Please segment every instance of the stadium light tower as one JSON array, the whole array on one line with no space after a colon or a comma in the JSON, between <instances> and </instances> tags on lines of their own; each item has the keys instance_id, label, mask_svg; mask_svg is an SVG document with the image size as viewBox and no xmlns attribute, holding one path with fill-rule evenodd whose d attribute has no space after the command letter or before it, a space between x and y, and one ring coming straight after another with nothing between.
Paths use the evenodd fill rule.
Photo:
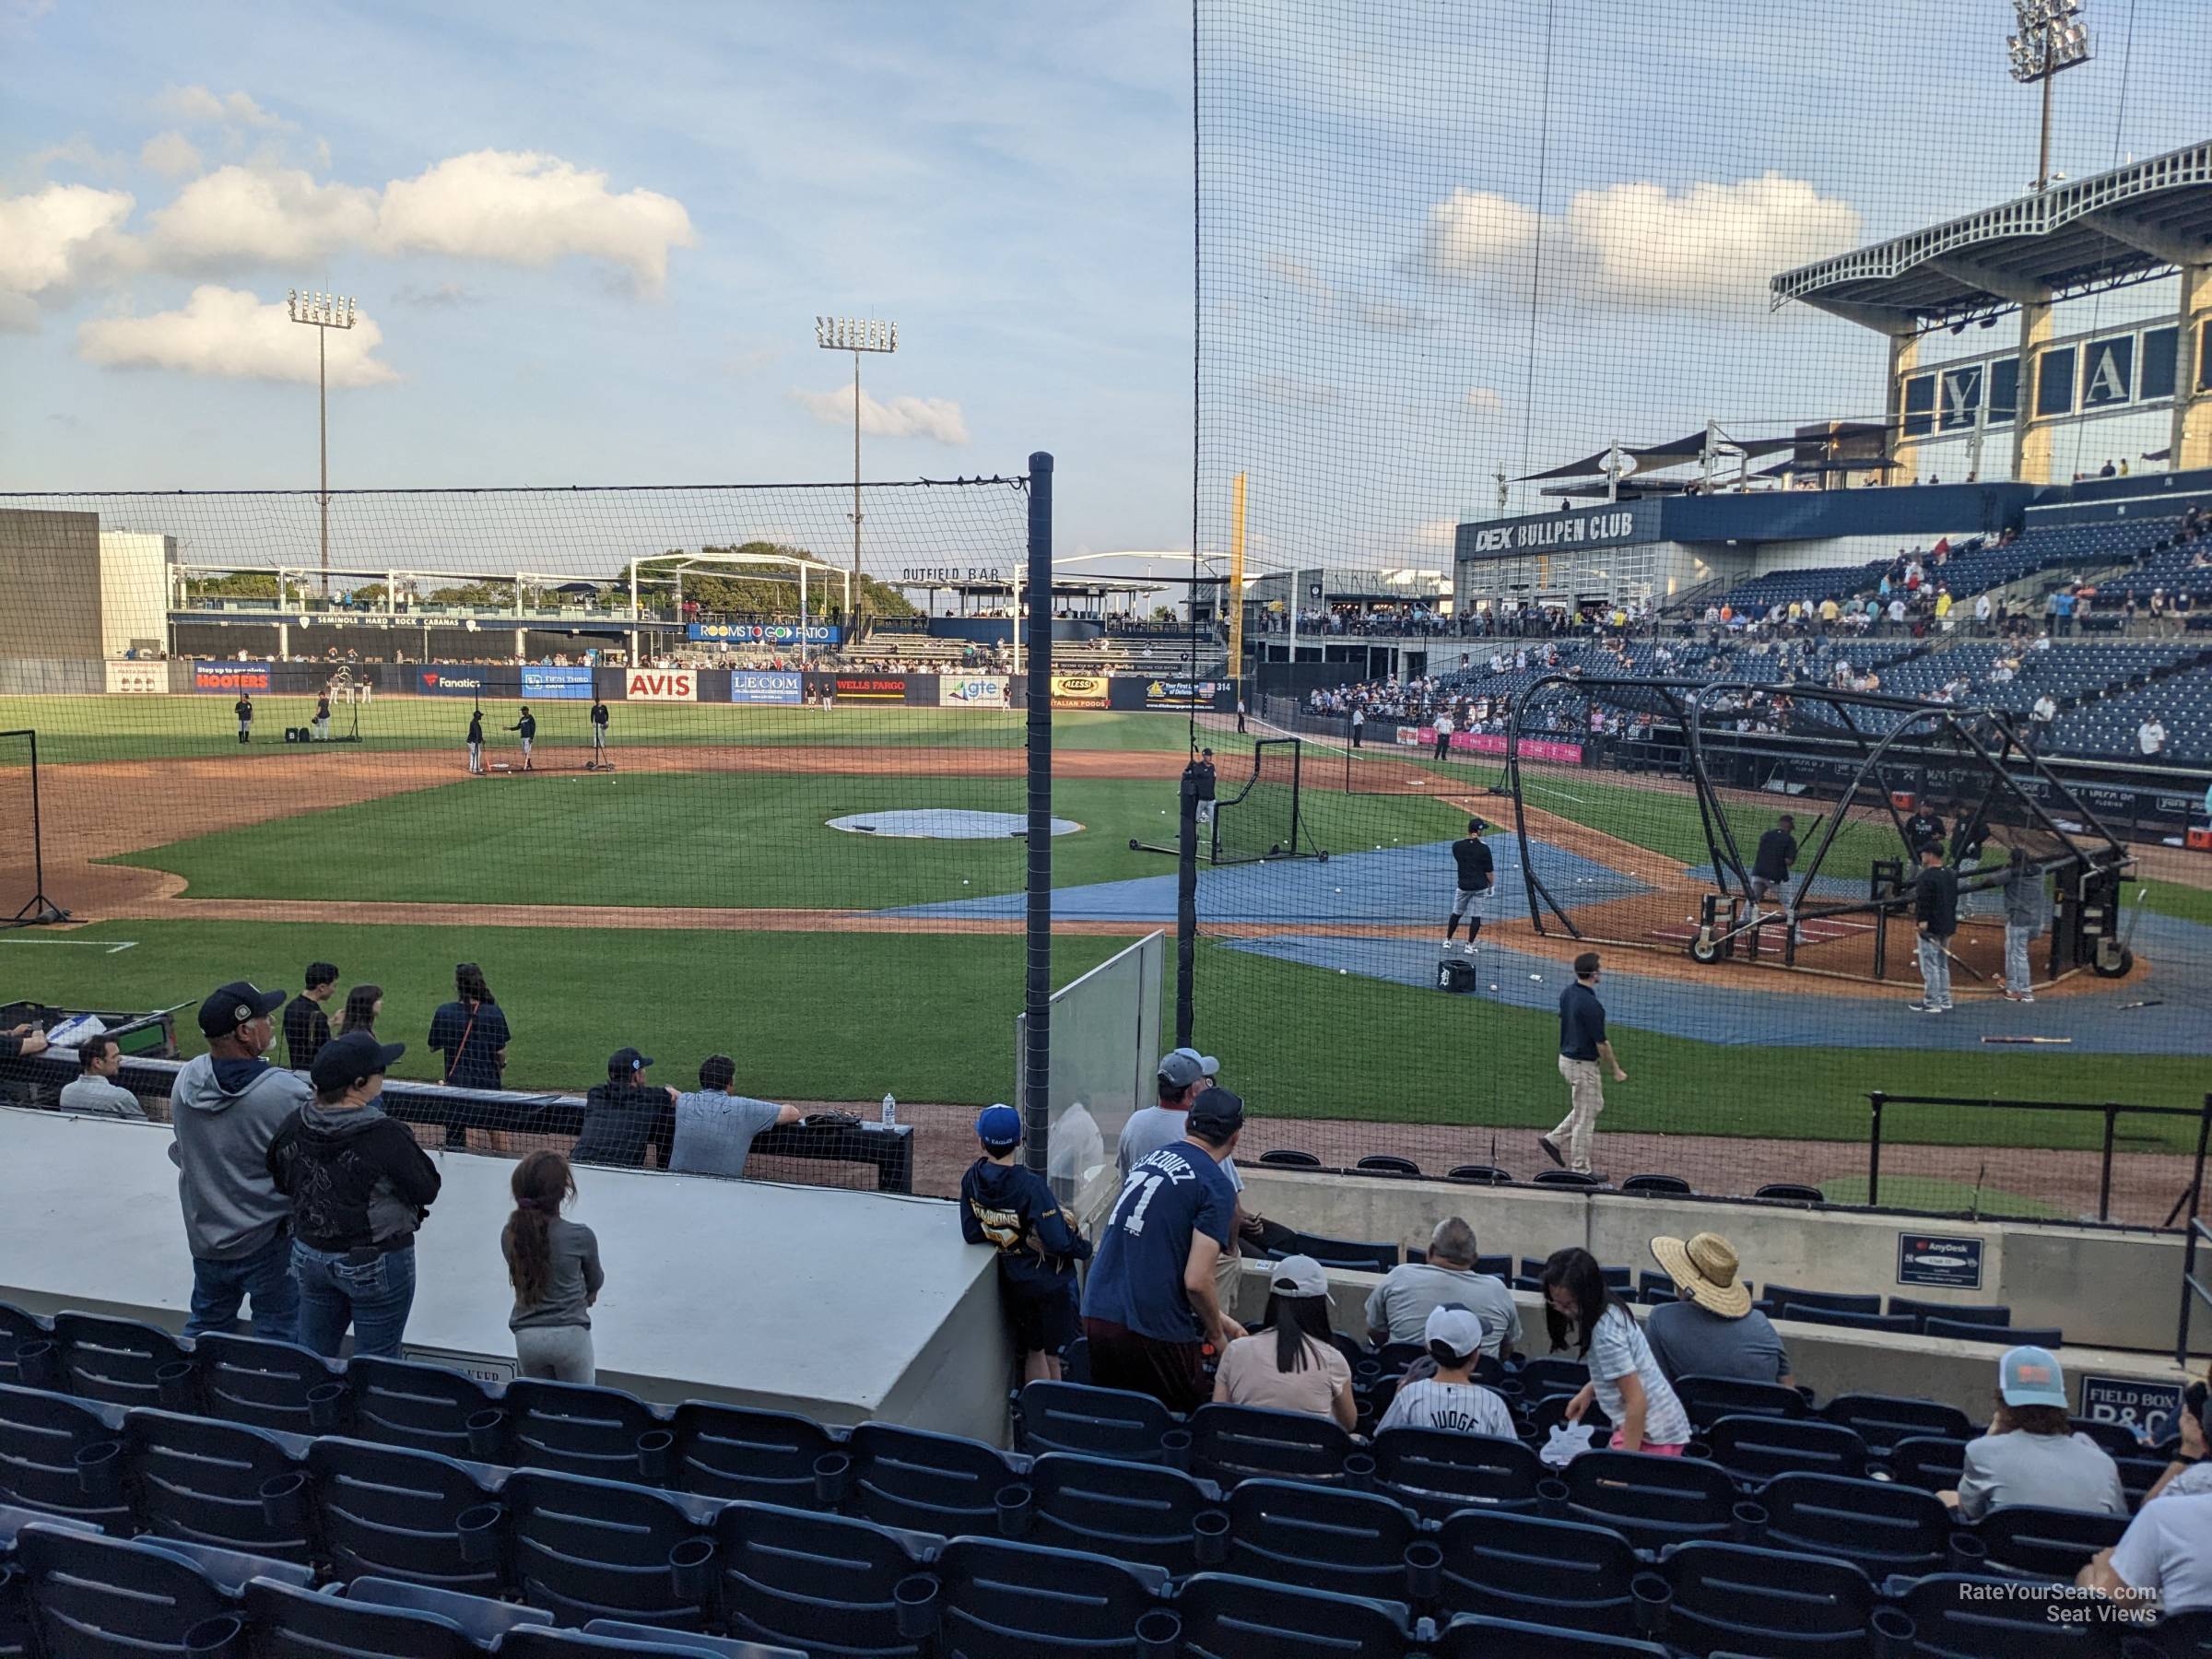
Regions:
<instances>
[{"instance_id":1,"label":"stadium light tower","mask_svg":"<svg viewBox=\"0 0 2212 1659\"><path fill-rule=\"evenodd\" d=\"M332 329L350 330L357 321L353 298L292 289L288 297L288 312L293 323L317 328L318 350L321 547L320 577L323 598L329 597L330 571L328 522L329 501L328 479L326 350L327 332Z\"/></svg>"},{"instance_id":2,"label":"stadium light tower","mask_svg":"<svg viewBox=\"0 0 2212 1659\"><path fill-rule=\"evenodd\" d=\"M853 529L853 570L856 595L860 594L862 531L861 480L861 357L864 352L895 353L898 338L896 322L817 315L816 322L818 347L830 350L850 350L853 355L854 415L853 418L854 463L853 504L851 517Z\"/></svg>"},{"instance_id":3,"label":"stadium light tower","mask_svg":"<svg viewBox=\"0 0 2212 1659\"><path fill-rule=\"evenodd\" d=\"M2059 73L2087 61L2091 56L2087 29L2078 19L2085 0L2013 0L2018 31L2007 38L2011 76L2020 84L2041 81L2042 94L2039 166L2034 188L2040 193L2047 188L2051 175L2051 146L2053 80Z\"/></svg>"}]
</instances>

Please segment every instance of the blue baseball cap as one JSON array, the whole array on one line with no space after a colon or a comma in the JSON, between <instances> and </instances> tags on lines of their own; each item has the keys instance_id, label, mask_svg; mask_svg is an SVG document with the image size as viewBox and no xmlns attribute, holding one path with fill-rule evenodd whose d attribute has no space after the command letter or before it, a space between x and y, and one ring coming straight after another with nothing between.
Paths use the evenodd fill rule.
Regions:
<instances>
[{"instance_id":1,"label":"blue baseball cap","mask_svg":"<svg viewBox=\"0 0 2212 1659\"><path fill-rule=\"evenodd\" d=\"M2040 1347L2018 1347L2006 1351L2000 1362L2000 1394L2006 1405L2017 1406L2053 1406L2064 1409L2069 1406L2062 1369L2054 1356Z\"/></svg>"},{"instance_id":2,"label":"blue baseball cap","mask_svg":"<svg viewBox=\"0 0 2212 1659\"><path fill-rule=\"evenodd\" d=\"M986 1147L999 1148L1009 1147L1019 1144L1023 1138L1023 1124L1020 1113L1009 1105L999 1103L985 1108L975 1122L978 1139Z\"/></svg>"}]
</instances>

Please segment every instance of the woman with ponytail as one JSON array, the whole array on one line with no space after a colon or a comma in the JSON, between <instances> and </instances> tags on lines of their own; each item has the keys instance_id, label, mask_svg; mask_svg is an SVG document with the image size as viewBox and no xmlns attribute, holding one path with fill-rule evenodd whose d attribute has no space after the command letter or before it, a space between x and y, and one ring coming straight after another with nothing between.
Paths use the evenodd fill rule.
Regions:
<instances>
[{"instance_id":1,"label":"woman with ponytail","mask_svg":"<svg viewBox=\"0 0 2212 1659\"><path fill-rule=\"evenodd\" d=\"M529 1153L515 1167L511 1184L516 1206L502 1233L502 1248L515 1299L511 1319L521 1375L591 1384L595 1375L589 1311L605 1281L592 1229L568 1220L559 1213L577 1194L568 1158L554 1150Z\"/></svg>"}]
</instances>

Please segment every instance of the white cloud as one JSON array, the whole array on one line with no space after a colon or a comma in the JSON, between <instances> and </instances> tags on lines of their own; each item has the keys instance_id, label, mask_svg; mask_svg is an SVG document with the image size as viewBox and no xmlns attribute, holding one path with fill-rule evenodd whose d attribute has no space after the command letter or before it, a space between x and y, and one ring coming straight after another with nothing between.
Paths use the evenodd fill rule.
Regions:
<instances>
[{"instance_id":1,"label":"white cloud","mask_svg":"<svg viewBox=\"0 0 2212 1659\"><path fill-rule=\"evenodd\" d=\"M316 351L305 330L292 323L283 302L263 302L252 292L208 285L195 288L184 309L141 317L116 317L87 322L78 327L78 356L102 367L166 369L192 374L294 383L314 383L317 377ZM357 388L397 381L396 371L372 355L381 343L381 331L371 318L360 315L352 330L326 330L329 383Z\"/></svg>"},{"instance_id":2,"label":"white cloud","mask_svg":"<svg viewBox=\"0 0 2212 1659\"><path fill-rule=\"evenodd\" d=\"M1471 413L1480 416L1489 416L1500 413L1503 407L1503 400L1500 393L1489 387L1475 387L1467 390L1464 397L1464 405Z\"/></svg>"},{"instance_id":3,"label":"white cloud","mask_svg":"<svg viewBox=\"0 0 2212 1659\"><path fill-rule=\"evenodd\" d=\"M171 130L159 135L146 143L140 153L140 162L147 168L166 177L185 177L198 172L202 165L201 152L182 132Z\"/></svg>"},{"instance_id":4,"label":"white cloud","mask_svg":"<svg viewBox=\"0 0 2212 1659\"><path fill-rule=\"evenodd\" d=\"M50 184L24 195L0 196L0 326L20 331L36 325L35 298L59 301L102 267L127 256L128 249L118 230L135 205L128 192L99 189L78 184Z\"/></svg>"},{"instance_id":5,"label":"white cloud","mask_svg":"<svg viewBox=\"0 0 2212 1659\"><path fill-rule=\"evenodd\" d=\"M1410 333L1425 327L1427 320L1422 313L1395 300L1367 296L1359 301L1360 321L1371 328L1389 333Z\"/></svg>"},{"instance_id":6,"label":"white cloud","mask_svg":"<svg viewBox=\"0 0 2212 1659\"><path fill-rule=\"evenodd\" d=\"M1553 293L1585 303L1635 309L1695 309L1758 302L1772 273L1849 248L1861 237L1861 216L1848 201L1822 196L1809 182L1770 173L1729 184L1703 180L1676 193L1653 182L1626 182L1574 194L1563 213L1540 225L1533 209L1495 194L1459 189L1430 209L1421 258L1429 274L1441 279L1524 288L1542 229L1544 282Z\"/></svg>"},{"instance_id":7,"label":"white cloud","mask_svg":"<svg viewBox=\"0 0 2212 1659\"><path fill-rule=\"evenodd\" d=\"M538 266L570 255L598 259L629 271L639 291L656 294L664 285L670 249L697 245L687 210L672 197L638 188L618 195L607 189L606 175L539 153L483 150L448 159L411 180L394 181L386 187L376 228L377 245L391 253L429 253Z\"/></svg>"},{"instance_id":8,"label":"white cloud","mask_svg":"<svg viewBox=\"0 0 2212 1659\"><path fill-rule=\"evenodd\" d=\"M1271 374L1254 377L1253 388L1263 398L1275 404L1312 407L1324 406L1336 401L1336 391L1327 384L1297 376Z\"/></svg>"},{"instance_id":9,"label":"white cloud","mask_svg":"<svg viewBox=\"0 0 2212 1659\"><path fill-rule=\"evenodd\" d=\"M250 95L239 90L219 96L202 84L167 88L154 100L156 112L188 124L218 124L241 128L289 129L293 124L264 109Z\"/></svg>"},{"instance_id":10,"label":"white cloud","mask_svg":"<svg viewBox=\"0 0 2212 1659\"><path fill-rule=\"evenodd\" d=\"M377 197L373 190L337 184L322 185L302 170L254 169L233 164L192 181L169 206L153 214L153 251L163 265L183 270L212 270L315 262L339 247L371 241L377 225Z\"/></svg>"},{"instance_id":11,"label":"white cloud","mask_svg":"<svg viewBox=\"0 0 2212 1659\"><path fill-rule=\"evenodd\" d=\"M965 445L971 441L962 411L957 401L901 395L881 401L863 392L860 404L860 426L864 434L887 437L920 437L948 445ZM794 391L794 397L818 418L826 422L849 425L853 418L853 388L847 384L828 392Z\"/></svg>"}]
</instances>

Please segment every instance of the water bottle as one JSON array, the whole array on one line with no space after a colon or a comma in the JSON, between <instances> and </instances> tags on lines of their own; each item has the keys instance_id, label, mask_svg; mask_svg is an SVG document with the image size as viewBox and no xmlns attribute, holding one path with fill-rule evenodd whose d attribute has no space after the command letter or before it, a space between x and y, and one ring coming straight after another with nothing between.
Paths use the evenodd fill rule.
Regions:
<instances>
[{"instance_id":1,"label":"water bottle","mask_svg":"<svg viewBox=\"0 0 2212 1659\"><path fill-rule=\"evenodd\" d=\"M897 1105L893 1095L888 1091L881 1101L880 1118L881 1124L886 1126L895 1126L897 1122Z\"/></svg>"}]
</instances>

